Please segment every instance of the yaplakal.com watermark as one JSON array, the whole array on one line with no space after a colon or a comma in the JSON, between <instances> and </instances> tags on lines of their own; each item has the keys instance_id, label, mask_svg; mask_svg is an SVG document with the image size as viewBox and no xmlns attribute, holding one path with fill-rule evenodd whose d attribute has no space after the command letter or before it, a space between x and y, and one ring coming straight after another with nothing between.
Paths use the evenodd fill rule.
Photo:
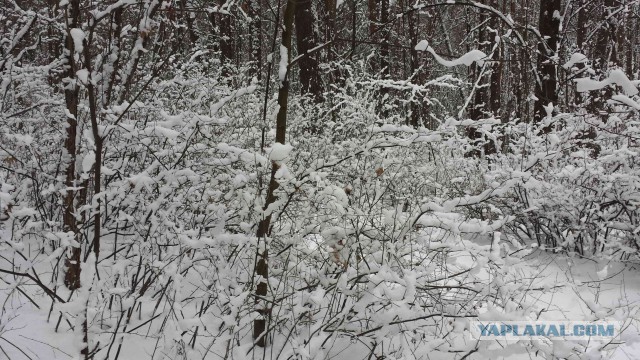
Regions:
<instances>
[{"instance_id":1,"label":"yaplakal.com watermark","mask_svg":"<svg viewBox=\"0 0 640 360\"><path fill-rule=\"evenodd\" d=\"M571 339L575 340L586 339L609 339L618 336L621 328L619 322L605 322L601 321L597 322L585 321L480 321L476 320L471 322L471 327L470 331L473 339L482 340L508 340L539 339Z\"/></svg>"}]
</instances>

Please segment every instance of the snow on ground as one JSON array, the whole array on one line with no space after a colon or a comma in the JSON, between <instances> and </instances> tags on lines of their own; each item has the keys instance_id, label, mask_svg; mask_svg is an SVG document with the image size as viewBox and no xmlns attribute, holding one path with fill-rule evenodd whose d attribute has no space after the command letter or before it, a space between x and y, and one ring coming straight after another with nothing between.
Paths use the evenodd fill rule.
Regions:
<instances>
[{"instance_id":1,"label":"snow on ground","mask_svg":"<svg viewBox=\"0 0 640 360\"><path fill-rule=\"evenodd\" d=\"M598 261L552 253L537 249L525 258L531 270L532 286L540 287L547 286L550 290L539 297L538 302L543 310L539 319L554 320L564 319L577 320L589 320L605 315L609 320L625 309L633 309L637 315L640 304L640 266L612 261ZM51 302L29 281L18 278L23 289L39 304L40 309L36 308L27 298L17 293L12 284L3 283L0 287L0 300L4 305L5 311L0 318L0 359L73 359L77 349L68 326L62 321L58 332L54 331L59 317L54 311L48 319ZM155 349L155 339L136 336L126 336L119 359L143 359L162 358L161 350ZM636 319L623 330L622 344L609 355L612 360L637 359L640 353L640 324ZM351 359L357 345L346 342L333 348L342 349L334 358ZM533 354L511 356L506 359L535 358ZM13 279L11 275L2 275L5 280ZM466 261L463 257L456 259L460 264ZM116 351L112 351L109 359L114 359ZM484 246L483 241L475 240L476 244ZM212 359L217 358L215 354L209 353ZM566 283L570 285L554 287ZM473 355L469 358L481 359Z\"/></svg>"},{"instance_id":2,"label":"snow on ground","mask_svg":"<svg viewBox=\"0 0 640 360\"><path fill-rule=\"evenodd\" d=\"M574 285L565 287L554 293L547 293L539 300L548 304L548 310L541 315L541 319L553 320L561 318L567 318L573 320L592 320L603 315L608 319L614 318L621 313L622 309L628 308L635 312L635 321L625 323L628 327L623 330L622 337L625 343L617 348L613 353L609 355L611 359L638 359L640 355L640 323L638 319L640 304L640 267L618 262L597 261L589 259L571 258L566 256L537 251L527 258L532 265L536 265L540 272L541 278L558 283L567 282Z\"/></svg>"}]
</instances>

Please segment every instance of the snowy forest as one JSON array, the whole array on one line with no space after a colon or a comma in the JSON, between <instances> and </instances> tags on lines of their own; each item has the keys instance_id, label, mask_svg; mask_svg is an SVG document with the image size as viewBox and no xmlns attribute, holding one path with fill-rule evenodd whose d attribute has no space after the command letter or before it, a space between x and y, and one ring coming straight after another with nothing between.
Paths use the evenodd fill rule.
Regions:
<instances>
[{"instance_id":1,"label":"snowy forest","mask_svg":"<svg viewBox=\"0 0 640 360\"><path fill-rule=\"evenodd\" d=\"M640 4L637 0L0 0L0 359L203 360L283 359L640 359ZM469 336L473 320L617 321L621 329L612 339L481 341Z\"/></svg>"}]
</instances>

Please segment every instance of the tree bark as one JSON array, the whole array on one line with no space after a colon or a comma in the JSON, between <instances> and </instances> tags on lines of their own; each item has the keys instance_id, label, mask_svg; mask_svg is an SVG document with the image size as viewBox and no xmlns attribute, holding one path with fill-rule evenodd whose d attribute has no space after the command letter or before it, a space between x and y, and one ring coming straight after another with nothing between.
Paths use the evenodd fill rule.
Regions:
<instances>
[{"instance_id":1,"label":"tree bark","mask_svg":"<svg viewBox=\"0 0 640 360\"><path fill-rule=\"evenodd\" d=\"M258 245L257 262L255 268L255 275L258 279L255 294L256 307L261 316L254 321L253 338L256 345L262 347L266 346L268 334L267 326L267 319L270 315L270 310L269 303L263 300L268 294L268 276L269 272L268 261L268 248L267 237L270 236L271 220L272 218L271 213L267 213L258 225L257 236L259 242L264 244L262 251ZM276 121L276 133L275 140L277 143L284 144L286 139L287 119L287 112L289 89L288 70L284 78L280 83L278 98L279 109ZM289 55L291 54L291 44L295 9L297 0L288 0L284 12L284 28L281 45L286 48ZM278 162L273 161L269 185L267 191L265 204L263 210L267 210L269 206L276 201L275 192L279 186L277 181L275 175L279 168Z\"/></svg>"},{"instance_id":2,"label":"tree bark","mask_svg":"<svg viewBox=\"0 0 640 360\"><path fill-rule=\"evenodd\" d=\"M250 43L250 48L252 64L251 67L253 73L259 81L262 79L262 21L261 17L263 0L259 0L248 4L248 11L251 18L251 21L249 25L250 29L249 30L251 38Z\"/></svg>"},{"instance_id":3,"label":"tree bark","mask_svg":"<svg viewBox=\"0 0 640 360\"><path fill-rule=\"evenodd\" d=\"M557 78L555 58L557 51L560 23L560 1L554 0L542 0L540 5L539 22L539 31L542 38L539 43L538 50L537 69L540 79L540 83L536 85L535 92L536 100L534 106L534 122L541 122L547 115L545 108L550 102L557 106L558 100L557 89Z\"/></svg>"},{"instance_id":4,"label":"tree bark","mask_svg":"<svg viewBox=\"0 0 640 360\"><path fill-rule=\"evenodd\" d=\"M390 45L390 38L391 32L388 24L389 20L389 14L390 8L389 0L381 0L380 13L380 20L382 24L385 24L385 28L382 29L383 34L381 34L382 36L380 48L380 67L382 71L383 77L387 77L391 74L390 67L390 63L389 59L390 53L389 49Z\"/></svg>"},{"instance_id":5,"label":"tree bark","mask_svg":"<svg viewBox=\"0 0 640 360\"><path fill-rule=\"evenodd\" d=\"M496 48L493 54L492 59L490 81L490 98L489 109L492 115L496 117L501 117L502 93L502 65L503 63L501 57L503 45L498 37L500 35L501 27L501 22L493 15L490 22L490 27L494 30L493 34L495 39L497 38L495 46ZM484 149L486 155L494 154L497 150L496 143L492 140L488 140ZM491 5L496 9L500 9L500 0L493 0Z\"/></svg>"},{"instance_id":6,"label":"tree bark","mask_svg":"<svg viewBox=\"0 0 640 360\"><path fill-rule=\"evenodd\" d=\"M369 42L375 43L377 38L378 24L378 13L377 0L368 0L368 10L369 32ZM373 58L370 62L373 72L376 72L377 68L377 63Z\"/></svg>"},{"instance_id":7,"label":"tree bark","mask_svg":"<svg viewBox=\"0 0 640 360\"><path fill-rule=\"evenodd\" d=\"M78 0L70 0L67 5L66 12L67 21L65 45L66 58L65 77L70 83L65 85L64 95L67 113L66 122L66 136L64 141L65 155L65 184L66 190L63 201L64 206L63 225L63 231L72 233L77 245L72 248L71 254L66 263L65 285L72 291L80 287L81 255L82 250L79 241L78 227L75 215L75 199L76 173L75 165L76 161L76 148L78 101L79 90L74 81L77 68L74 55L75 51L74 41L69 30L79 27L80 4Z\"/></svg>"},{"instance_id":8,"label":"tree bark","mask_svg":"<svg viewBox=\"0 0 640 360\"><path fill-rule=\"evenodd\" d=\"M418 57L418 52L415 48L418 42L418 12L413 11L408 14L408 23L410 54L409 64L410 70L410 76L414 77L414 82L419 82L420 78L416 72L419 68ZM422 104L413 102L411 104L411 110L410 125L417 128L420 124Z\"/></svg>"},{"instance_id":9,"label":"tree bark","mask_svg":"<svg viewBox=\"0 0 640 360\"><path fill-rule=\"evenodd\" d=\"M484 112L488 97L489 94L486 86L482 86L475 89L474 96L469 113L470 120L481 120L484 116ZM473 126L467 127L467 137L471 140L473 145L476 146L478 140L482 139L482 133ZM477 39L478 47L482 49L486 54L487 46L485 45L486 37L486 29L483 27L478 29L478 37ZM474 63L472 70L473 78L484 77L483 68ZM480 157L481 153L479 149L476 148L465 155L471 157ZM482 12L478 15L479 17L478 22L482 24L486 19L486 15ZM479 80L481 85L483 80Z\"/></svg>"},{"instance_id":10,"label":"tree bark","mask_svg":"<svg viewBox=\"0 0 640 360\"><path fill-rule=\"evenodd\" d=\"M303 56L298 63L299 65L299 72L302 94L311 94L316 102L322 101L322 86L318 62L316 59L316 54L308 55L304 55L316 46L316 37L314 33L314 29L315 19L311 7L311 0L297 0L295 15L296 40L298 56Z\"/></svg>"},{"instance_id":11,"label":"tree bark","mask_svg":"<svg viewBox=\"0 0 640 360\"><path fill-rule=\"evenodd\" d=\"M492 57L492 70L490 78L490 110L494 116L500 116L501 104L502 66L501 55L502 44L498 42L496 49ZM494 15L490 23L491 28L495 30L494 37L498 37L501 29L501 24ZM494 0L492 5L499 10L499 0Z\"/></svg>"},{"instance_id":12,"label":"tree bark","mask_svg":"<svg viewBox=\"0 0 640 360\"><path fill-rule=\"evenodd\" d=\"M227 77L230 73L230 67L235 59L234 36L232 29L232 21L231 14L225 13L230 9L227 9L223 6L226 4L225 0L218 0L217 11L210 13L209 20L213 28L214 35L218 35L218 47L213 49L220 51L220 63L222 70L222 75Z\"/></svg>"}]
</instances>

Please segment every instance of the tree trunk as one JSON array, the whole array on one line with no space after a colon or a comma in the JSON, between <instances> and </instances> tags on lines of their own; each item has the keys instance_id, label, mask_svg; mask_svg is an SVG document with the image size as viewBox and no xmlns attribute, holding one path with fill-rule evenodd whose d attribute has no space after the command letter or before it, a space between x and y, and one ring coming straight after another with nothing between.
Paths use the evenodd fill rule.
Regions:
<instances>
[{"instance_id":1,"label":"tree trunk","mask_svg":"<svg viewBox=\"0 0 640 360\"><path fill-rule=\"evenodd\" d=\"M502 63L501 54L502 44L498 43L492 58L492 70L490 78L490 110L494 116L500 116L501 104L501 89L502 81L501 77L502 73ZM490 23L491 28L495 30L494 37L499 35L501 28L501 23L494 15ZM493 6L499 10L499 0L493 0Z\"/></svg>"},{"instance_id":2,"label":"tree trunk","mask_svg":"<svg viewBox=\"0 0 640 360\"><path fill-rule=\"evenodd\" d=\"M270 314L270 307L269 303L263 300L268 294L268 276L269 272L268 261L268 248L267 237L270 236L271 218L273 218L269 212L259 223L256 235L258 239L265 247L261 250L259 245L258 247L257 261L255 271L255 275L258 279L255 293L256 297L256 307L261 316L254 321L254 325L253 338L257 346L264 347L268 336L267 323L267 319ZM279 109L276 121L276 133L275 140L277 143L284 144L286 139L287 119L287 110L289 90L288 70L284 77L280 83L278 98ZM284 28L281 45L286 48L289 55L291 54L291 43L296 0L288 0L284 13ZM273 204L276 200L275 192L279 185L275 177L279 166L275 160L272 164L272 169L264 207L263 210L267 210L269 205Z\"/></svg>"},{"instance_id":3,"label":"tree trunk","mask_svg":"<svg viewBox=\"0 0 640 360\"><path fill-rule=\"evenodd\" d=\"M316 45L314 30L315 19L311 7L311 0L297 0L295 15L296 40L298 56L303 56L299 62L299 72L302 94L311 94L317 103L322 100L322 86L319 67L316 58L317 54L305 55L308 51L312 50Z\"/></svg>"},{"instance_id":4,"label":"tree trunk","mask_svg":"<svg viewBox=\"0 0 640 360\"><path fill-rule=\"evenodd\" d=\"M103 144L103 139L99 131L98 116L98 105L96 97L96 90L93 84L94 79L90 78L86 85L88 95L91 126L92 133L95 146L94 152L95 160L93 168L94 182L94 197L101 193L101 171ZM97 208L93 210L94 214L94 228L93 249L97 262L99 258L101 235L101 201L98 197L96 201ZM84 47L84 65L90 74L92 74L92 67L90 50L93 38L93 32L90 32L89 38Z\"/></svg>"},{"instance_id":5,"label":"tree trunk","mask_svg":"<svg viewBox=\"0 0 640 360\"><path fill-rule=\"evenodd\" d=\"M390 73L390 63L389 59L390 51L389 52L390 44L390 34L391 36L390 26L388 25L389 19L389 14L390 8L389 0L382 0L380 8L380 21L384 27L382 30L383 34L381 34L382 36L380 48L380 67L382 71L383 77L389 77Z\"/></svg>"},{"instance_id":6,"label":"tree trunk","mask_svg":"<svg viewBox=\"0 0 640 360\"><path fill-rule=\"evenodd\" d=\"M608 42L610 47L609 54L608 62L616 66L620 65L619 61L619 57L618 32L617 19L613 16L614 8L618 0L605 0L605 4L606 10L605 14L606 16L606 25L608 37Z\"/></svg>"},{"instance_id":7,"label":"tree trunk","mask_svg":"<svg viewBox=\"0 0 640 360\"><path fill-rule=\"evenodd\" d=\"M368 0L368 10L369 32L369 42L375 43L377 38L378 22L378 13L377 0ZM377 68L377 63L374 58L370 63L373 72L376 72Z\"/></svg>"},{"instance_id":8,"label":"tree trunk","mask_svg":"<svg viewBox=\"0 0 640 360\"><path fill-rule=\"evenodd\" d=\"M79 90L77 85L66 84L64 92L67 113L66 136L64 142L64 147L66 152L65 161L65 182L66 190L63 201L64 206L63 227L64 232L72 232L75 240L79 243L78 228L75 216L75 190L71 190L76 187L76 148L78 101ZM80 10L79 0L70 0L66 7L67 24L65 44L66 59L65 76L69 81L74 81L77 68L74 56L74 41L71 35L70 30L78 27ZM65 284L69 289L74 290L80 287L80 279L81 247L79 244L72 248L71 256L67 259L66 264Z\"/></svg>"},{"instance_id":9,"label":"tree trunk","mask_svg":"<svg viewBox=\"0 0 640 360\"><path fill-rule=\"evenodd\" d=\"M635 79L634 74L634 63L635 56L634 49L636 45L636 39L633 35L637 29L637 19L627 14L626 28L627 36L625 36L627 42L626 46L627 51L625 69L627 76L632 79Z\"/></svg>"},{"instance_id":10,"label":"tree trunk","mask_svg":"<svg viewBox=\"0 0 640 360\"><path fill-rule=\"evenodd\" d=\"M415 48L418 42L418 26L417 22L418 18L418 11L411 11L408 15L408 24L410 55L409 63L410 67L410 76L414 77L412 82L419 82L420 78L416 72L419 68L418 57L418 52ZM422 104L420 103L411 102L411 110L410 125L417 128L420 124L421 112Z\"/></svg>"},{"instance_id":11,"label":"tree trunk","mask_svg":"<svg viewBox=\"0 0 640 360\"><path fill-rule=\"evenodd\" d=\"M357 33L357 0L352 0L351 34L351 50L349 56L350 60L352 60L355 53L357 41L356 37Z\"/></svg>"},{"instance_id":12,"label":"tree trunk","mask_svg":"<svg viewBox=\"0 0 640 360\"><path fill-rule=\"evenodd\" d=\"M194 28L194 20L191 16L191 11L188 11L187 0L178 0L180 11L180 15L186 26L186 35L188 35L189 41L188 43L181 41L182 44L186 49L193 48L193 44L194 46L198 40L198 36Z\"/></svg>"},{"instance_id":13,"label":"tree trunk","mask_svg":"<svg viewBox=\"0 0 640 360\"><path fill-rule=\"evenodd\" d=\"M534 122L541 122L547 115L546 111L544 107L551 103L557 106L558 100L557 89L557 79L556 66L554 58L557 52L560 22L560 1L554 0L542 0L540 5L539 22L539 31L542 38L538 47L537 71L540 78L540 83L536 85L535 92L536 100L534 106Z\"/></svg>"},{"instance_id":14,"label":"tree trunk","mask_svg":"<svg viewBox=\"0 0 640 360\"><path fill-rule=\"evenodd\" d=\"M251 36L250 45L251 58L252 62L251 68L253 73L259 81L262 79L262 19L259 17L262 12L263 6L262 0L258 0L248 5L248 11L251 18L250 27L249 31Z\"/></svg>"},{"instance_id":15,"label":"tree trunk","mask_svg":"<svg viewBox=\"0 0 640 360\"><path fill-rule=\"evenodd\" d=\"M481 120L484 116L484 111L488 98L487 86L482 86L475 89L474 96L469 113L470 120ZM467 135L474 146L477 145L477 141L482 138L482 134L473 126L467 127ZM483 27L478 29L478 47L480 48L486 53L487 48L484 44L486 40L486 29ZM473 78L484 77L483 68L474 62L472 74L474 74ZM476 148L465 155L472 157L480 157L481 153L479 149ZM479 23L484 23L486 19L486 16L482 11L479 15ZM483 79L479 80L479 84L482 85Z\"/></svg>"},{"instance_id":16,"label":"tree trunk","mask_svg":"<svg viewBox=\"0 0 640 360\"><path fill-rule=\"evenodd\" d=\"M223 76L228 76L230 73L230 67L235 59L234 38L231 15L227 13L220 13L221 10L229 11L229 9L224 6L227 3L223 0L218 0L218 12L211 13L209 17L211 23L213 27L213 31L216 32L219 37L219 41L220 59Z\"/></svg>"},{"instance_id":17,"label":"tree trunk","mask_svg":"<svg viewBox=\"0 0 640 360\"><path fill-rule=\"evenodd\" d=\"M503 63L501 57L502 52L501 50L503 46L500 39L498 39L495 50L492 57L492 61L491 65L492 69L490 77L490 98L489 109L492 115L499 118L501 114L502 94L502 65ZM501 22L493 15L490 22L490 27L494 30L493 37L496 38L500 35L501 27ZM487 155L496 153L497 148L495 142L492 140L488 140L484 150ZM500 9L500 0L492 0L492 6L497 9Z\"/></svg>"}]
</instances>

